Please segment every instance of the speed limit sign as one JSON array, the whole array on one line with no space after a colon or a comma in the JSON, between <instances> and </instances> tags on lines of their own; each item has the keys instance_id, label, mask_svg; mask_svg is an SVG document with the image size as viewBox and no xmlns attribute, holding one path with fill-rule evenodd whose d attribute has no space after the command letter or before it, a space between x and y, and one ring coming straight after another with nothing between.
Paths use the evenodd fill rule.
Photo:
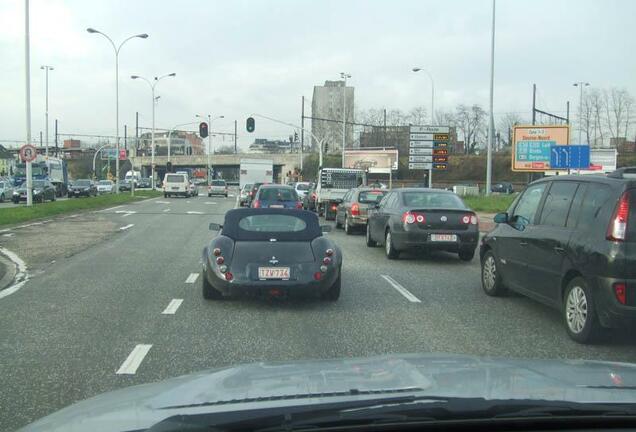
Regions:
<instances>
[{"instance_id":1,"label":"speed limit sign","mask_svg":"<svg viewBox=\"0 0 636 432\"><path fill-rule=\"evenodd\" d=\"M36 159L37 155L37 151L35 146L28 144L26 144L20 148L19 153L20 157L23 162L31 162Z\"/></svg>"}]
</instances>

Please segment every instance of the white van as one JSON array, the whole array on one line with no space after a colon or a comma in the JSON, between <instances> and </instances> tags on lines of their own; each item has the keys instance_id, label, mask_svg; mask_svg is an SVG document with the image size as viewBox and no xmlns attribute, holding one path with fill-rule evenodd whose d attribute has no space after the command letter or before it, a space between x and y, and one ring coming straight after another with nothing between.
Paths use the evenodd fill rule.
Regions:
<instances>
[{"instance_id":1,"label":"white van","mask_svg":"<svg viewBox=\"0 0 636 432\"><path fill-rule=\"evenodd\" d=\"M168 197L174 195L181 195L187 197L191 197L191 191L189 182L187 174L166 173L164 177L163 186L164 197Z\"/></svg>"}]
</instances>

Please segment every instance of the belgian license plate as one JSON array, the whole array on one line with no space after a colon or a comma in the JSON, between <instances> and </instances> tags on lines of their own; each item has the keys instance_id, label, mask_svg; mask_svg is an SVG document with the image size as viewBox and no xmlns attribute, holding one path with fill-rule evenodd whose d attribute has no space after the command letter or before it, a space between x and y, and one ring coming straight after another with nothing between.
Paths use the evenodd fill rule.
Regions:
<instances>
[{"instance_id":1,"label":"belgian license plate","mask_svg":"<svg viewBox=\"0 0 636 432\"><path fill-rule=\"evenodd\" d=\"M258 273L259 279L290 279L290 267L258 267Z\"/></svg>"},{"instance_id":2,"label":"belgian license plate","mask_svg":"<svg viewBox=\"0 0 636 432\"><path fill-rule=\"evenodd\" d=\"M172 190L179 190L179 187L172 187Z\"/></svg>"},{"instance_id":3,"label":"belgian license plate","mask_svg":"<svg viewBox=\"0 0 636 432\"><path fill-rule=\"evenodd\" d=\"M271 205L268 207L273 208L284 208L284 205L273 204L275 205Z\"/></svg>"},{"instance_id":4,"label":"belgian license plate","mask_svg":"<svg viewBox=\"0 0 636 432\"><path fill-rule=\"evenodd\" d=\"M433 242L456 242L457 240L457 235L453 234L431 234L430 239Z\"/></svg>"}]
</instances>

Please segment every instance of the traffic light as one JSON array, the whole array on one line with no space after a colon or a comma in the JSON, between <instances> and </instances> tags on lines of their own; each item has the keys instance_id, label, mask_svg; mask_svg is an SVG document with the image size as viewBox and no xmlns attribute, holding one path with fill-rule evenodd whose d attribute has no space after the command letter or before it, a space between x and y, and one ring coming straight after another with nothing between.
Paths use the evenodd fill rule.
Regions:
<instances>
[{"instance_id":1,"label":"traffic light","mask_svg":"<svg viewBox=\"0 0 636 432\"><path fill-rule=\"evenodd\" d=\"M208 137L209 132L208 129L208 124L205 122L201 122L199 126L199 133L201 138L205 138Z\"/></svg>"},{"instance_id":2,"label":"traffic light","mask_svg":"<svg viewBox=\"0 0 636 432\"><path fill-rule=\"evenodd\" d=\"M327 153L329 150L329 144L326 142L325 141L324 148L324 153Z\"/></svg>"},{"instance_id":3,"label":"traffic light","mask_svg":"<svg viewBox=\"0 0 636 432\"><path fill-rule=\"evenodd\" d=\"M246 128L247 132L254 132L255 128L255 121L253 117L248 117L246 123Z\"/></svg>"},{"instance_id":4,"label":"traffic light","mask_svg":"<svg viewBox=\"0 0 636 432\"><path fill-rule=\"evenodd\" d=\"M166 167L167 172L171 173L172 171L172 164L171 162L167 162Z\"/></svg>"},{"instance_id":5,"label":"traffic light","mask_svg":"<svg viewBox=\"0 0 636 432\"><path fill-rule=\"evenodd\" d=\"M298 133L296 132L294 132L294 142L298 142Z\"/></svg>"}]
</instances>

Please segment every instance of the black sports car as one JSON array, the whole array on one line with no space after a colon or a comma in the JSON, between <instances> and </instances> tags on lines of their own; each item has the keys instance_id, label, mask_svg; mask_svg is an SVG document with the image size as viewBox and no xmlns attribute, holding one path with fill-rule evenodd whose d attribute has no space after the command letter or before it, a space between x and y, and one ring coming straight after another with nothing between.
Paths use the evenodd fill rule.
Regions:
<instances>
[{"instance_id":1,"label":"black sports car","mask_svg":"<svg viewBox=\"0 0 636 432\"><path fill-rule=\"evenodd\" d=\"M244 294L275 297L316 296L326 300L336 301L340 296L342 256L340 248L331 240L323 236L323 231L328 231L330 227L320 227L317 215L309 211L289 209L263 209L240 208L227 211L223 225L211 223L209 228L220 232L203 251L203 273L202 281L203 297L207 299L219 299L229 296Z\"/></svg>"}]
</instances>

